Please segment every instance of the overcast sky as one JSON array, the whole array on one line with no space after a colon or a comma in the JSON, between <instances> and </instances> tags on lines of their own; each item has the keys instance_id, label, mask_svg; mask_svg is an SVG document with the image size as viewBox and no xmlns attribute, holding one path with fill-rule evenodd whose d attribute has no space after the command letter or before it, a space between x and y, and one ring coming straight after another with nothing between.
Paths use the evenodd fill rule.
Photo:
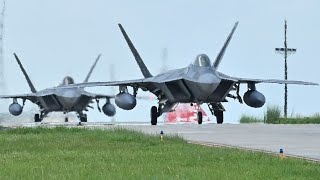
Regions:
<instances>
[{"instance_id":1,"label":"overcast sky","mask_svg":"<svg viewBox=\"0 0 320 180\"><path fill-rule=\"evenodd\" d=\"M95 58L99 53L103 55L90 80L95 81L110 81L109 64L115 64L116 80L121 80L141 78L142 75L116 24L121 22L153 75L158 74L162 65L161 58L161 52L163 48L168 48L168 67L171 69L184 67L191 63L197 54L204 53L214 60L235 22L240 22L219 69L223 73L234 76L253 78L276 78L283 79L283 57L273 51L275 47L283 47L283 31L284 19L288 20L288 47L297 48L297 53L289 57L289 79L320 82L319 61L320 24L319 1L313 0L285 0L251 1L247 0L239 1L222 1L202 0L194 1L178 0L174 1L170 0L153 1L145 0L136 1L74 0L9 0L7 4L5 23L4 48L5 56L5 73L8 89L7 94L26 93L30 92L29 88L12 55L15 51L19 56L35 86L38 90L59 84L65 75L73 76L77 82L82 82ZM319 87L289 85L289 114L294 113L308 115L319 112L318 103L320 99ZM255 109L240 104L236 101L231 100L224 104L227 111L225 115L225 122L234 123L238 121L241 114L246 113L262 116L266 107ZM157 102L140 102L135 110L125 112L118 109L117 119L124 121L131 120L149 121L149 107ZM266 105L283 105L283 85L265 84L258 84L257 89L265 94L267 101ZM92 110L89 115L99 121L110 119ZM111 93L110 88L87 88L89 92ZM245 92L247 86L243 84L241 92Z\"/></svg>"}]
</instances>

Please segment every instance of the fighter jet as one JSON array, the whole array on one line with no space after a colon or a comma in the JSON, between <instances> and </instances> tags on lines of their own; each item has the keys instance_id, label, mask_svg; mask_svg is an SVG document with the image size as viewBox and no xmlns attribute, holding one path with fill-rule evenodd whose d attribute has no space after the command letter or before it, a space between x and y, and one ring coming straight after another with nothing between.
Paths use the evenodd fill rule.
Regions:
<instances>
[{"instance_id":1,"label":"fighter jet","mask_svg":"<svg viewBox=\"0 0 320 180\"><path fill-rule=\"evenodd\" d=\"M295 84L304 85L319 85L315 83L299 81L291 81L271 79L253 79L232 77L218 71L219 66L228 46L237 27L238 22L236 22L214 62L212 64L207 54L201 54L197 56L192 64L184 68L172 70L155 76L152 76L132 42L129 38L123 27L119 24L120 29L127 43L137 62L144 77L143 79L107 82L92 82L73 85L77 87L102 86L119 86L119 93L115 97L115 102L118 107L127 110L133 109L136 105L136 97L138 89L151 92L158 98L158 107L154 106L151 107L151 125L157 125L157 118L165 112L174 111L177 103L187 103L200 105L205 103L208 105L211 112L216 118L218 124L223 123L223 114L225 110L221 102L227 102L227 98L237 99L241 104L243 101L239 93L240 88L240 84L247 84L247 90L243 97L245 103L249 106L255 108L259 108L263 106L266 100L264 95L256 89L256 84L261 83ZM202 112L198 109L197 118L200 125L202 122ZM127 87L130 86L133 88L133 94L129 94Z\"/></svg>"},{"instance_id":2,"label":"fighter jet","mask_svg":"<svg viewBox=\"0 0 320 180\"><path fill-rule=\"evenodd\" d=\"M39 106L40 113L34 115L34 122L40 122L51 112L62 112L66 114L70 112L76 112L78 117L81 122L87 122L87 115L83 112L88 110L88 108L94 108L89 104L96 100L97 105L98 109L101 113L101 109L99 106L99 99L106 99L106 102L102 108L105 115L110 116L114 116L116 112L115 107L110 102L110 98L114 98L114 96L97 94L93 94L85 91L84 88L72 87L68 87L75 82L72 77L68 76L65 77L60 85L56 87L49 88L39 91L36 90L28 75L21 62L16 54L13 54L16 60L27 81L29 86L32 93L27 94L11 95L6 95L0 96L0 98L13 98L13 103L9 107L9 112L15 116L19 116L22 112L25 105L26 99ZM84 81L86 83L89 79L101 55L99 55L96 59ZM18 103L17 99L22 99L22 106ZM66 115L65 119L66 123L68 121L68 117Z\"/></svg>"}]
</instances>

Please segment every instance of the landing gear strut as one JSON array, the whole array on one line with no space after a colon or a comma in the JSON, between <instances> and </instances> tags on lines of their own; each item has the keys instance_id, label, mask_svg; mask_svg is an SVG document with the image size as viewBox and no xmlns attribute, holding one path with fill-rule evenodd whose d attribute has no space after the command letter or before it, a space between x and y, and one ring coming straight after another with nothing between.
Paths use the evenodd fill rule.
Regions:
<instances>
[{"instance_id":1,"label":"landing gear strut","mask_svg":"<svg viewBox=\"0 0 320 180\"><path fill-rule=\"evenodd\" d=\"M152 106L150 111L151 121L151 125L157 125L158 111L157 107L156 106Z\"/></svg>"}]
</instances>

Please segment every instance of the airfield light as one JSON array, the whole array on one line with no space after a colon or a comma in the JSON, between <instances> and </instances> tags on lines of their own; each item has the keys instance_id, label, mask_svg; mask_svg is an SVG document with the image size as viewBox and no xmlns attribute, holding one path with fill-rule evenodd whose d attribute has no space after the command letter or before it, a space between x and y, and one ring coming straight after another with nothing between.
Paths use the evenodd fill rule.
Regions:
<instances>
[{"instance_id":1,"label":"airfield light","mask_svg":"<svg viewBox=\"0 0 320 180\"><path fill-rule=\"evenodd\" d=\"M163 141L164 132L162 130L160 133L160 140Z\"/></svg>"},{"instance_id":2,"label":"airfield light","mask_svg":"<svg viewBox=\"0 0 320 180\"><path fill-rule=\"evenodd\" d=\"M283 151L284 153L283 148L280 148L279 156L281 160L282 159L284 158L284 154Z\"/></svg>"},{"instance_id":3,"label":"airfield light","mask_svg":"<svg viewBox=\"0 0 320 180\"><path fill-rule=\"evenodd\" d=\"M285 23L284 42L284 48L275 48L276 53L284 55L284 66L285 64L284 71L284 78L286 81L288 76L288 72L287 59L288 55L293 54L298 50L294 48L287 48L287 22L285 19ZM287 118L287 103L288 91L287 84L285 84L284 102L284 117Z\"/></svg>"}]
</instances>

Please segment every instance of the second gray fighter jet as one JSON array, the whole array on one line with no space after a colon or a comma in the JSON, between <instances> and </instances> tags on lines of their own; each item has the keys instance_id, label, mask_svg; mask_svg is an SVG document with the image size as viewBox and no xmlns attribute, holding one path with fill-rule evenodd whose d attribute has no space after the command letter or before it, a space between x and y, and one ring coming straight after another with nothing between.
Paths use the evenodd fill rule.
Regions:
<instances>
[{"instance_id":1,"label":"second gray fighter jet","mask_svg":"<svg viewBox=\"0 0 320 180\"><path fill-rule=\"evenodd\" d=\"M83 112L88 110L88 108L94 108L90 104L94 102L92 101L96 99L98 110L101 111L99 104L99 99L106 99L106 102L102 108L102 111L108 116L114 116L116 112L115 106L110 103L110 98L113 98L115 96L97 94L93 94L85 91L84 88L70 87L71 84L74 84L74 80L70 76L66 76L63 80L62 84L56 87L46 89L39 91L36 90L17 55L14 54L16 60L27 81L29 86L32 93L25 94L11 95L4 95L0 96L0 98L9 98L13 99L13 103L9 107L9 111L13 116L18 116L22 113L26 100L28 100L35 104L40 108L40 114L35 114L34 119L35 122L40 122L51 112L62 112L66 114L70 112L76 112L78 117L81 122L87 122L87 115ZM93 70L95 67L100 57L100 54L95 61L84 81L84 82L88 82ZM17 99L22 99L22 106L18 103ZM68 119L66 116L65 120L67 123Z\"/></svg>"}]
</instances>

